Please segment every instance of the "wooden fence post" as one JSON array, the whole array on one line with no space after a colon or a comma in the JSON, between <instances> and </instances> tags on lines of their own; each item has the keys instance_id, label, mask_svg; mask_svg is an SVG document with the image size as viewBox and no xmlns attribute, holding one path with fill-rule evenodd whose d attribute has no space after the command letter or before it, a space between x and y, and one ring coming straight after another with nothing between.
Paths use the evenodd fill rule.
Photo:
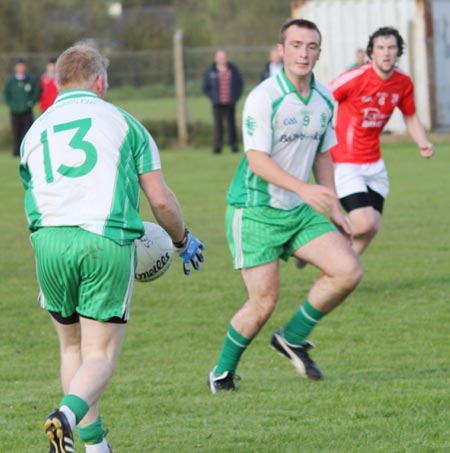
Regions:
<instances>
[{"instance_id":1,"label":"wooden fence post","mask_svg":"<svg viewBox=\"0 0 450 453\"><path fill-rule=\"evenodd\" d=\"M184 147L187 145L188 141L187 119L185 85L183 51L183 31L179 29L175 31L173 40L174 46L173 50L174 54L174 64L175 86L177 105L177 115L178 137L179 146Z\"/></svg>"}]
</instances>

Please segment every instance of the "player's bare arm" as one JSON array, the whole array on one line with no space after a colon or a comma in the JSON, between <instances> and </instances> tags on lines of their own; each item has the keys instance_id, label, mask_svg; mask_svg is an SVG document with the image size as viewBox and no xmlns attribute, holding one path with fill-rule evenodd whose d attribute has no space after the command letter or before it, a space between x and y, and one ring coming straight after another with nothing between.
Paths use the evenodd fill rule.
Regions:
<instances>
[{"instance_id":1,"label":"player's bare arm","mask_svg":"<svg viewBox=\"0 0 450 453\"><path fill-rule=\"evenodd\" d=\"M157 170L141 174L139 177L140 185L150 204L153 214L158 222L167 232L175 243L182 241L185 233L185 227L182 216L181 208L176 197L166 184L161 171Z\"/></svg>"},{"instance_id":2,"label":"player's bare arm","mask_svg":"<svg viewBox=\"0 0 450 453\"><path fill-rule=\"evenodd\" d=\"M332 207L337 201L337 195L331 190L324 186L316 184L310 184L303 182L284 170L265 153L257 150L247 150L247 157L251 170L257 175L265 180L269 183L298 194L300 198L319 212L329 212Z\"/></svg>"},{"instance_id":3,"label":"player's bare arm","mask_svg":"<svg viewBox=\"0 0 450 453\"><path fill-rule=\"evenodd\" d=\"M328 152L323 152L321 153L317 153L314 163L313 167L313 171L316 182L326 187L327 187L335 193L336 193L334 178L334 173L332 161L330 156Z\"/></svg>"},{"instance_id":4,"label":"player's bare arm","mask_svg":"<svg viewBox=\"0 0 450 453\"><path fill-rule=\"evenodd\" d=\"M428 140L425 129L423 125L417 115L418 114L413 115L404 117L406 127L409 133L418 146L422 157L429 158L433 156L434 152L434 145Z\"/></svg>"}]
</instances>

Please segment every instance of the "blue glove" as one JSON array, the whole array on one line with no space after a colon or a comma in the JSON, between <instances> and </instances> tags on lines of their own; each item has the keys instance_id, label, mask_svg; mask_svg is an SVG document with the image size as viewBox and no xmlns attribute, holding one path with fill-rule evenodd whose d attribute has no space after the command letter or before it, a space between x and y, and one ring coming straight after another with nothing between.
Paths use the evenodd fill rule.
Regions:
<instances>
[{"instance_id":1,"label":"blue glove","mask_svg":"<svg viewBox=\"0 0 450 453\"><path fill-rule=\"evenodd\" d=\"M184 274L188 276L191 272L190 265L191 263L196 271L200 269L199 263L206 261L202 252L205 248L205 244L201 241L189 233L190 232L186 229L185 237L180 244L175 244L175 249L178 254L183 261L183 268Z\"/></svg>"}]
</instances>

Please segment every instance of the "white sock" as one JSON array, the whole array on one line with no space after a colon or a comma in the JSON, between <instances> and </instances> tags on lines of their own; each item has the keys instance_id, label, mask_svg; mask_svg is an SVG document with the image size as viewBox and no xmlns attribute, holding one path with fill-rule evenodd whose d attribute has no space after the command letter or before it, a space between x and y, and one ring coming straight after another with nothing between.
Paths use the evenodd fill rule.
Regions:
<instances>
[{"instance_id":1,"label":"white sock","mask_svg":"<svg viewBox=\"0 0 450 453\"><path fill-rule=\"evenodd\" d=\"M96 444L85 444L85 449L86 453L109 453L110 451L107 443L105 439L100 443Z\"/></svg>"},{"instance_id":2,"label":"white sock","mask_svg":"<svg viewBox=\"0 0 450 453\"><path fill-rule=\"evenodd\" d=\"M68 422L72 430L73 430L76 425L76 417L75 415L69 407L64 405L59 408L60 411L65 415Z\"/></svg>"}]
</instances>

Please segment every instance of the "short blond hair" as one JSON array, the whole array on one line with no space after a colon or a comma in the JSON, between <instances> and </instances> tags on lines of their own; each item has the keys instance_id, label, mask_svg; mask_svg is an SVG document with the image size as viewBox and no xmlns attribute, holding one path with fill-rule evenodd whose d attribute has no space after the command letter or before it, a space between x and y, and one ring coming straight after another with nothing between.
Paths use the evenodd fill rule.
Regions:
<instances>
[{"instance_id":1,"label":"short blond hair","mask_svg":"<svg viewBox=\"0 0 450 453\"><path fill-rule=\"evenodd\" d=\"M56 64L56 81L60 90L71 89L92 89L98 76L102 76L105 83L105 88L107 85L107 60L95 48L85 45L75 45L65 50L58 58Z\"/></svg>"}]
</instances>

